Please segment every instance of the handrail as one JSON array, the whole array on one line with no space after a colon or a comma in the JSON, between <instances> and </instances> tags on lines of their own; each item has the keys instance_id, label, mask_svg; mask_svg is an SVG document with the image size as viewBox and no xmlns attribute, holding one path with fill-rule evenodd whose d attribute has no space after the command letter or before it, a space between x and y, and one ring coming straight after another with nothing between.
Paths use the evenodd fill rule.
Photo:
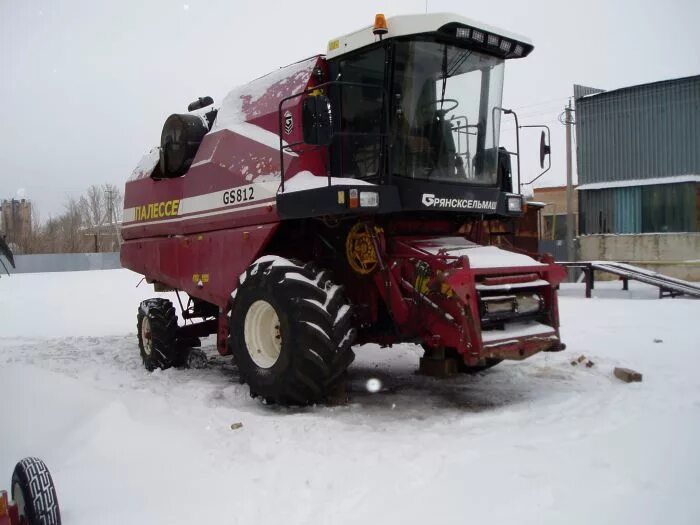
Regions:
<instances>
[{"instance_id":1,"label":"handrail","mask_svg":"<svg viewBox=\"0 0 700 525\"><path fill-rule=\"evenodd\" d=\"M386 87L380 85L356 82L340 81L336 80L323 83L308 88L301 92L291 95L280 100L278 107L278 127L280 158L280 173L281 179L280 190L284 193L284 150L294 151L290 148L306 143L302 141L285 145L282 136L282 107L289 100L303 96L332 85L356 87L365 87L375 89L381 89L383 96L382 105L383 107L388 99ZM368 136L387 137L389 133L371 133L345 132L333 130L330 137L331 143L336 136ZM328 174L328 186L331 186L331 173L329 169ZM328 147L328 145L315 145L318 147Z\"/></svg>"},{"instance_id":2,"label":"handrail","mask_svg":"<svg viewBox=\"0 0 700 525\"><path fill-rule=\"evenodd\" d=\"M495 111L498 110L507 115L513 115L516 127L516 153L508 152L509 155L513 155L517 157L518 184L517 186L518 190L517 194L521 194L521 174L520 151L520 137L519 130L520 128L517 113L511 109L506 109L495 105L492 111L492 118L493 122L492 126L494 137L494 147L498 148L497 143L500 142L496 140Z\"/></svg>"}]
</instances>

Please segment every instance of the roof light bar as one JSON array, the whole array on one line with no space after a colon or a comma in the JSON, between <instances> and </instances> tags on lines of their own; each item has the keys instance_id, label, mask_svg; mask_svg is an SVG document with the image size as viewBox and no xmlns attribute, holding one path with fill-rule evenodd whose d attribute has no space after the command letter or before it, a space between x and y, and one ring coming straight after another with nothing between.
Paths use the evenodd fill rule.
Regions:
<instances>
[{"instance_id":1,"label":"roof light bar","mask_svg":"<svg viewBox=\"0 0 700 525\"><path fill-rule=\"evenodd\" d=\"M455 36L458 38L465 38L465 39L470 37L470 28L462 27L457 27Z\"/></svg>"},{"instance_id":2,"label":"roof light bar","mask_svg":"<svg viewBox=\"0 0 700 525\"><path fill-rule=\"evenodd\" d=\"M462 40L471 40L477 44L484 45L494 48L499 52L507 57L520 57L524 55L525 51L524 45L518 42L496 34L486 32L472 27L459 26L452 29L455 37Z\"/></svg>"}]
</instances>

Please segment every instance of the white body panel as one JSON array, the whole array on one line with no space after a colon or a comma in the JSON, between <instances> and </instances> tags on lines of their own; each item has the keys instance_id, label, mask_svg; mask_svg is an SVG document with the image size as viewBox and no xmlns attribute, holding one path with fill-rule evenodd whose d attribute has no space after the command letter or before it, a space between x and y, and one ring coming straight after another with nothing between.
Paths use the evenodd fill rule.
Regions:
<instances>
[{"instance_id":1,"label":"white body panel","mask_svg":"<svg viewBox=\"0 0 700 525\"><path fill-rule=\"evenodd\" d=\"M531 40L526 37L504 30L452 13L432 13L428 14L403 15L387 18L388 31L382 38L391 38L437 31L441 27L449 23L459 23L526 44L532 45ZM378 41L379 37L373 34L373 26L371 25L357 31L331 40L330 39L326 56L330 59L366 46Z\"/></svg>"}]
</instances>

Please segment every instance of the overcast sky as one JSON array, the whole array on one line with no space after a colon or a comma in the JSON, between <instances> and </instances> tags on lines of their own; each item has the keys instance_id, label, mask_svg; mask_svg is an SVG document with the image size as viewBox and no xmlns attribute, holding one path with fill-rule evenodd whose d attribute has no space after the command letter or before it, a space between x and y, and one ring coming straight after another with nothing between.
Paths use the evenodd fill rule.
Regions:
<instances>
[{"instance_id":1,"label":"overcast sky","mask_svg":"<svg viewBox=\"0 0 700 525\"><path fill-rule=\"evenodd\" d=\"M426 11L425 1L354 0L350 2L271 0L246 1L222 0L0 0L0 199L23 194L37 203L42 219L61 213L66 196L78 196L91 184L112 183L122 185L143 153L158 143L162 125L168 114L186 111L187 104L198 96L211 95L219 102L230 88L294 61L325 51L327 40L370 24L376 11L391 15ZM536 50L526 59L510 61L506 66L504 106L517 109L523 123L552 125L554 169L542 179L542 186L565 182L564 130L556 121L576 83L607 89L700 73L700 0L678 0L496 1L432 0L427 4L430 12L450 11L531 37ZM535 158L536 137L524 138L523 180L538 174ZM513 128L504 125L502 143L510 146Z\"/></svg>"}]
</instances>

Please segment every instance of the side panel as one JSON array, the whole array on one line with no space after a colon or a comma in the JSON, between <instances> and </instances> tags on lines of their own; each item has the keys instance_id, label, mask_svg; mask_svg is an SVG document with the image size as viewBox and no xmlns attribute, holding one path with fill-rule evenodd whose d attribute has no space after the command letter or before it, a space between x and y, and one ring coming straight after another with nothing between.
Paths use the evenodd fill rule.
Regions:
<instances>
[{"instance_id":1,"label":"side panel","mask_svg":"<svg viewBox=\"0 0 700 525\"><path fill-rule=\"evenodd\" d=\"M197 234L160 238L129 240L121 246L121 261L123 266L148 277L148 279L158 281L210 302L222 308L226 308L230 295L237 286L239 276L261 253L278 227L278 223Z\"/></svg>"},{"instance_id":2,"label":"side panel","mask_svg":"<svg viewBox=\"0 0 700 525\"><path fill-rule=\"evenodd\" d=\"M322 57L312 57L265 76L232 91L222 102L211 131L205 136L187 174L177 178L155 180L150 177L158 162L158 149L145 156L126 184L122 236L127 240L168 235L189 234L279 221L275 199L281 180L280 175L283 162L286 179L303 170L319 176L326 176L326 149L300 145L284 148L280 159L280 144L296 144L302 140L301 113L303 97L295 97L283 102L285 98L301 92L319 80L312 72L323 65ZM285 122L284 129L280 130L279 107L281 102Z\"/></svg>"}]
</instances>

